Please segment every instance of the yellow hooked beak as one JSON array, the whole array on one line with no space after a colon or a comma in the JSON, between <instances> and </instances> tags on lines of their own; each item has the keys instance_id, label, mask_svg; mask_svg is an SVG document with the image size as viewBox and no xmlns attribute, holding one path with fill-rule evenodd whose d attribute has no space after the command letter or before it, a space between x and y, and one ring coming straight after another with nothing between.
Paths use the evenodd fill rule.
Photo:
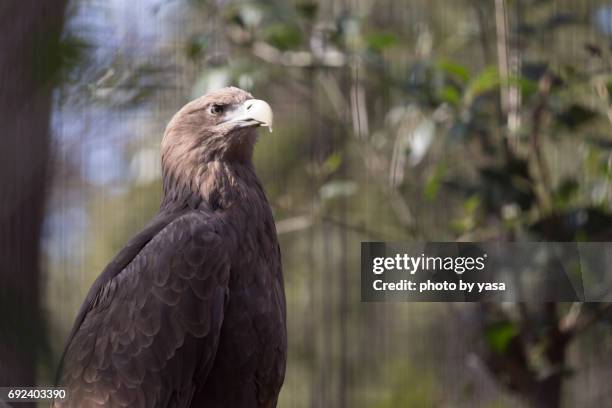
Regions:
<instances>
[{"instance_id":1,"label":"yellow hooked beak","mask_svg":"<svg viewBox=\"0 0 612 408\"><path fill-rule=\"evenodd\" d=\"M247 100L234 110L228 113L226 117L226 121L246 126L267 126L272 133L273 113L272 109L268 103L262 100L254 99Z\"/></svg>"}]
</instances>

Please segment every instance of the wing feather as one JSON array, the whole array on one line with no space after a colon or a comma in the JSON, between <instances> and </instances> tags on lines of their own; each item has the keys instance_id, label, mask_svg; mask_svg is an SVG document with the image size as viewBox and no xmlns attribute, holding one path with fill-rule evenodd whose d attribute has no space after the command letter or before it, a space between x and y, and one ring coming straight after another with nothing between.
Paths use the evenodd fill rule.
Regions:
<instances>
[{"instance_id":1,"label":"wing feather","mask_svg":"<svg viewBox=\"0 0 612 408\"><path fill-rule=\"evenodd\" d=\"M230 262L222 237L210 216L193 210L174 219L161 228L135 253L132 260L114 260L111 264L126 264L121 270L95 285L88 297L90 301L77 324L66 350L60 383L68 390L69 399L55 405L61 407L149 407L188 406L195 391L194 377L205 378L212 366L218 343L228 290Z\"/></svg>"}]
</instances>

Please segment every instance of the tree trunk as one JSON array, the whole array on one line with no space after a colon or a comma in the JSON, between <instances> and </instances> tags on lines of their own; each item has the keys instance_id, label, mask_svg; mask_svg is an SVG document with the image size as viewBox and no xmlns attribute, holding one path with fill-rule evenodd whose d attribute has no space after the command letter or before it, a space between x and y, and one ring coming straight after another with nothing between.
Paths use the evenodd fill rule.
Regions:
<instances>
[{"instance_id":1,"label":"tree trunk","mask_svg":"<svg viewBox=\"0 0 612 408\"><path fill-rule=\"evenodd\" d=\"M533 392L528 398L530 405L536 408L561 408L561 403L562 379L560 374L555 374L550 377L542 381L535 387Z\"/></svg>"},{"instance_id":2,"label":"tree trunk","mask_svg":"<svg viewBox=\"0 0 612 408\"><path fill-rule=\"evenodd\" d=\"M531 404L535 408L560 408L562 400L562 390L566 360L566 353L569 342L568 336L559 330L558 319L559 321L557 306L554 302L545 304L546 316L550 329L547 337L545 355L554 372L547 377L538 381L532 392L528 397Z\"/></svg>"},{"instance_id":3,"label":"tree trunk","mask_svg":"<svg viewBox=\"0 0 612 408\"><path fill-rule=\"evenodd\" d=\"M45 189L48 178L49 134L52 91L62 61L59 43L65 8L65 0L4 0L0 5L0 21L4 31L0 39L0 114L2 129L0 136L0 308L2 315L0 322L0 386L31 386L36 384L36 372L42 344L45 338L40 309L40 241L45 203Z\"/></svg>"}]
</instances>

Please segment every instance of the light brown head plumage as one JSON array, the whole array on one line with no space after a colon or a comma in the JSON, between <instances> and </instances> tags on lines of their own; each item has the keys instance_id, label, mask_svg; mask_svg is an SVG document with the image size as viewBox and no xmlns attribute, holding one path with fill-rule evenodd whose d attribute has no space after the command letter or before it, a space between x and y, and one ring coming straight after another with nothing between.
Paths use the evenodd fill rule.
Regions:
<instances>
[{"instance_id":1,"label":"light brown head plumage","mask_svg":"<svg viewBox=\"0 0 612 408\"><path fill-rule=\"evenodd\" d=\"M164 193L170 200L175 200L174 196L182 195L181 190L196 192L210 175L208 170L234 164L251 164L254 145L257 137L256 128L260 126L272 126L272 110L266 102L254 99L250 93L235 87L228 87L210 93L188 103L176 113L167 126L162 143L162 170L164 182Z\"/></svg>"}]
</instances>

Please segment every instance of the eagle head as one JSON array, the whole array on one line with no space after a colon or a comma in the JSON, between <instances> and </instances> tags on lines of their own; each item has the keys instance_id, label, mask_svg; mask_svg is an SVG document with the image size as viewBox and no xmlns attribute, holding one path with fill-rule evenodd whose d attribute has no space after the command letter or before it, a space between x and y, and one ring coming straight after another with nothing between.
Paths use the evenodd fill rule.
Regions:
<instances>
[{"instance_id":1,"label":"eagle head","mask_svg":"<svg viewBox=\"0 0 612 408\"><path fill-rule=\"evenodd\" d=\"M273 113L270 105L264 101L254 99L250 93L235 87L228 87L211 92L188 103L175 114L168 124L162 142L161 151L165 201L176 201L190 192L198 192L206 196L210 193L213 177L221 169L238 167L251 164L254 145L257 138L256 128L263 125L272 128Z\"/></svg>"},{"instance_id":2,"label":"eagle head","mask_svg":"<svg viewBox=\"0 0 612 408\"><path fill-rule=\"evenodd\" d=\"M270 105L264 101L253 98L251 94L241 89L234 87L228 87L211 92L188 103L176 113L167 126L162 143L162 159L183 160L203 162L216 161L250 161L257 134L255 129L260 126L272 127L273 114Z\"/></svg>"}]
</instances>

